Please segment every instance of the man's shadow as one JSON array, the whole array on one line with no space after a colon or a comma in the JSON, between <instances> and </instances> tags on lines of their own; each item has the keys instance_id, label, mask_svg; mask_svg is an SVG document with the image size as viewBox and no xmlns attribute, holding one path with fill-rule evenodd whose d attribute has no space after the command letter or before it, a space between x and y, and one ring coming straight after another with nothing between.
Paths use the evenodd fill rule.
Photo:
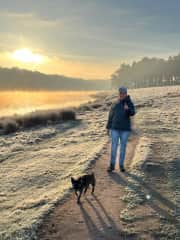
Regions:
<instances>
[{"instance_id":1,"label":"man's shadow","mask_svg":"<svg viewBox=\"0 0 180 240\"><path fill-rule=\"evenodd\" d=\"M80 204L80 209L85 222L89 232L91 239L97 240L98 239L110 239L108 240L118 239L123 236L123 234L117 226L115 222L109 215L102 203L100 199L94 194L93 193L93 197L94 201L92 201L87 198L86 199L87 202L89 206L90 206L96 217L94 218L98 219L98 221L100 224L100 229L96 224L96 223L85 208L84 208L83 204L84 203Z\"/></svg>"},{"instance_id":2,"label":"man's shadow","mask_svg":"<svg viewBox=\"0 0 180 240\"><path fill-rule=\"evenodd\" d=\"M127 178L123 178L117 173L116 172L109 174L112 179L117 183L121 185L126 186L130 188L136 193L143 197L146 202L145 203L147 204L153 209L160 215L169 220L170 222L175 223L176 223L176 221L175 217L171 214L170 214L168 210L173 210L173 212L175 212L178 206L171 201L165 197L160 193L147 184L142 178L136 175L126 171L126 172L123 173L125 176L130 178L135 181L139 185L134 184L130 181L127 180ZM151 196L150 200L146 199L146 192L148 192ZM159 201L161 205L164 205L166 209L165 210L162 206L161 208L157 202L158 201ZM140 189L144 188L143 189L143 190ZM154 201L155 199L156 201L156 202Z\"/></svg>"}]
</instances>

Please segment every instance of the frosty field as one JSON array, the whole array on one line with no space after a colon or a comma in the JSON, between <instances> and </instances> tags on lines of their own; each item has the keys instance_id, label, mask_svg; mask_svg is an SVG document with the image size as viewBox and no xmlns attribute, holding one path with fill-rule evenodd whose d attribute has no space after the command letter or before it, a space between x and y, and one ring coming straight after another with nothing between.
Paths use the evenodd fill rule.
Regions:
<instances>
[{"instance_id":1,"label":"frosty field","mask_svg":"<svg viewBox=\"0 0 180 240\"><path fill-rule=\"evenodd\" d=\"M1 211L0 226L0 239L36 239L36 230L43 220L44 216L60 201L68 194L70 187L70 176L75 176L84 172L92 161L96 160L103 147L108 140L105 127L111 103L117 98L117 93L111 91L98 94L96 101L89 108L87 104L77 110L77 121L70 121L65 123L35 128L0 137L0 180L1 184L0 189L0 207ZM136 169L136 174L142 174L140 169L143 169L144 179L152 173L152 181L155 173L158 180L164 187L164 191L167 198L172 200L175 207L179 201L179 191L178 187L179 171L180 135L180 87L176 86L173 87L162 87L130 90L129 92L137 108L137 112L136 116L133 120L133 129L139 135L141 140L137 148L131 165L132 169ZM179 209L171 209L172 212L179 217ZM168 181L163 183L163 174L167 175ZM155 161L157 167L152 171L154 165L150 163ZM174 228L172 225L170 231L173 235ZM127 188L127 194L131 190ZM146 193L153 195L150 191Z\"/></svg>"}]
</instances>

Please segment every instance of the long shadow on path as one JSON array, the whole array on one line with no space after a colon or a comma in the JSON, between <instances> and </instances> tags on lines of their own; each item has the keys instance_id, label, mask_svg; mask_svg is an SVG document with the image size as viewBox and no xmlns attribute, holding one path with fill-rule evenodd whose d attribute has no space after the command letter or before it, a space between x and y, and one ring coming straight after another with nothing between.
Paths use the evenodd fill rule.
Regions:
<instances>
[{"instance_id":1,"label":"long shadow on path","mask_svg":"<svg viewBox=\"0 0 180 240\"><path fill-rule=\"evenodd\" d=\"M106 211L105 207L100 199L95 195L93 195L93 201L89 200L91 199L86 198L86 200L88 204L88 211L84 206L83 208L83 204L80 205L80 209L85 222L90 236L91 237L90 239L96 240L100 239L113 240L126 239L131 240L135 240L137 239L135 235L130 235L120 230L120 228L112 218L108 212L108 208Z\"/></svg>"},{"instance_id":2,"label":"long shadow on path","mask_svg":"<svg viewBox=\"0 0 180 240\"><path fill-rule=\"evenodd\" d=\"M170 214L168 210L173 210L173 212L175 211L177 207L173 202L166 198L160 193L146 183L144 181L142 178L134 174L127 172L124 173L124 177L125 176L132 179L135 183L134 183L126 178L122 178L118 173L114 172L115 173L110 174L111 178L118 184L129 187L131 189L137 194L138 194L142 197L143 196L146 203L160 215L167 219L173 223L176 223L176 220L173 215ZM146 197L146 192L150 193L152 197L151 200L147 200ZM163 205L167 208L165 209L160 206L160 204ZM158 202L160 203L159 205Z\"/></svg>"}]
</instances>

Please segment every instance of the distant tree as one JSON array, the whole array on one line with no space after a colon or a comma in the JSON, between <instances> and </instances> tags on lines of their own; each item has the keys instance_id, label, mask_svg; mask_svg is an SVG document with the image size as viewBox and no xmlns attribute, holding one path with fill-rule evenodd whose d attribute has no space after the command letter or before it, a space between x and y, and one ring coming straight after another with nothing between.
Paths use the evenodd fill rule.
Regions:
<instances>
[{"instance_id":1,"label":"distant tree","mask_svg":"<svg viewBox=\"0 0 180 240\"><path fill-rule=\"evenodd\" d=\"M127 64L122 64L111 76L112 86L115 88L120 85L124 85L130 88L147 87L153 86L174 85L179 85L180 83L180 53L179 55L172 57L171 56L166 60L159 58L151 58L145 57L139 61L137 62L133 62L131 65Z\"/></svg>"}]
</instances>

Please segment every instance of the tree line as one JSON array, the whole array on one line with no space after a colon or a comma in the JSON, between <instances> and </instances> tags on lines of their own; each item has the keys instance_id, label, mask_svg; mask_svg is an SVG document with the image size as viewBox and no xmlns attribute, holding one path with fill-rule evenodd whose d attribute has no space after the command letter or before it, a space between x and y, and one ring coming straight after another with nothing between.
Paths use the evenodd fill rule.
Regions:
<instances>
[{"instance_id":1,"label":"tree line","mask_svg":"<svg viewBox=\"0 0 180 240\"><path fill-rule=\"evenodd\" d=\"M81 78L65 77L67 76L59 75L51 75L42 73L35 71L31 71L14 67L15 68L4 68L0 67L0 90L52 90L50 91L59 90L106 90L110 89L110 80L104 80L106 79L100 80L85 80Z\"/></svg>"},{"instance_id":2,"label":"tree line","mask_svg":"<svg viewBox=\"0 0 180 240\"><path fill-rule=\"evenodd\" d=\"M167 60L160 58L151 58L145 57L139 61L135 62L134 61L131 65L129 64L122 64L111 76L112 88L115 88L119 86L119 85L123 85L128 87L131 88L148 87L155 86L176 85L180 85L180 53L179 55L171 57L171 55Z\"/></svg>"}]
</instances>

